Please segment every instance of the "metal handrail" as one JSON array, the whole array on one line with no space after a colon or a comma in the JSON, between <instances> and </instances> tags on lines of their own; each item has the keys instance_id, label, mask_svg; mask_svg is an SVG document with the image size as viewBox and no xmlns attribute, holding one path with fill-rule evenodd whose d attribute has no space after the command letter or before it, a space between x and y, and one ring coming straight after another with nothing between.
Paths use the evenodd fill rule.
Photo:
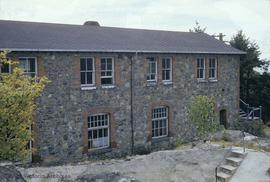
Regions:
<instances>
[{"instance_id":1,"label":"metal handrail","mask_svg":"<svg viewBox=\"0 0 270 182\"><path fill-rule=\"evenodd\" d=\"M248 104L241 99L240 100L240 106L241 110L243 110L246 114L247 118L246 116L247 120L250 118L253 119L256 117L257 117L261 119L262 117L262 108L261 106L257 107L250 107L249 104ZM257 111L259 111L259 113L254 113Z\"/></svg>"},{"instance_id":2,"label":"metal handrail","mask_svg":"<svg viewBox=\"0 0 270 182\"><path fill-rule=\"evenodd\" d=\"M229 150L226 152L222 160L222 162L221 160L217 166L216 165L215 172L216 182L218 181L217 172L218 174L218 169L222 164L225 160L228 155L232 152L232 146L230 146Z\"/></svg>"}]
</instances>

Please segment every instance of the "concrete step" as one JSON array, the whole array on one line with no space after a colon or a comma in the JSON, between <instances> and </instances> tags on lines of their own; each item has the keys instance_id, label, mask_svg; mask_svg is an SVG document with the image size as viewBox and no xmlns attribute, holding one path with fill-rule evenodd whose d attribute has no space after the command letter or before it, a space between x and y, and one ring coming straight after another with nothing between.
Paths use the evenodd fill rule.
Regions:
<instances>
[{"instance_id":1,"label":"concrete step","mask_svg":"<svg viewBox=\"0 0 270 182\"><path fill-rule=\"evenodd\" d=\"M231 155L233 157L238 157L245 158L247 154L247 152L245 152L242 150L232 150Z\"/></svg>"},{"instance_id":2,"label":"concrete step","mask_svg":"<svg viewBox=\"0 0 270 182\"><path fill-rule=\"evenodd\" d=\"M217 176L218 181L223 182L228 182L230 179L231 177L232 176L223 172L219 172L218 171Z\"/></svg>"},{"instance_id":3,"label":"concrete step","mask_svg":"<svg viewBox=\"0 0 270 182\"><path fill-rule=\"evenodd\" d=\"M221 165L220 168L221 171L227 174L233 175L235 172L237 168L237 167L231 165L225 164L227 165Z\"/></svg>"},{"instance_id":4,"label":"concrete step","mask_svg":"<svg viewBox=\"0 0 270 182\"><path fill-rule=\"evenodd\" d=\"M243 159L238 157L227 157L226 160L228 163L229 164L231 164L236 167L240 165Z\"/></svg>"}]
</instances>

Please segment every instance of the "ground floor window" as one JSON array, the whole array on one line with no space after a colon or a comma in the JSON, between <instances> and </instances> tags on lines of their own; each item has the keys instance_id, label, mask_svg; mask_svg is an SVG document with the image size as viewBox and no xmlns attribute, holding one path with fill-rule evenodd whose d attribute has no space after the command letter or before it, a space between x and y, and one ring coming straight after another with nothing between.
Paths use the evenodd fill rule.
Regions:
<instances>
[{"instance_id":1,"label":"ground floor window","mask_svg":"<svg viewBox=\"0 0 270 182\"><path fill-rule=\"evenodd\" d=\"M105 113L101 113L101 114L90 115L88 118L88 149L97 149L109 147L109 114Z\"/></svg>"},{"instance_id":2,"label":"ground floor window","mask_svg":"<svg viewBox=\"0 0 270 182\"><path fill-rule=\"evenodd\" d=\"M153 109L152 110L152 138L156 138L168 136L168 107L163 107L163 106L161 107L157 107Z\"/></svg>"}]
</instances>

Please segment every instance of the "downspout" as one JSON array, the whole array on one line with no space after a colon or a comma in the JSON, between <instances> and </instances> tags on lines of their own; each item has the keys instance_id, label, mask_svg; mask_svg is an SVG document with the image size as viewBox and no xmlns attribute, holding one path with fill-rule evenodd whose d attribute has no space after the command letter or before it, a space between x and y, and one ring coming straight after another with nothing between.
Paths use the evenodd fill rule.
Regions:
<instances>
[{"instance_id":1,"label":"downspout","mask_svg":"<svg viewBox=\"0 0 270 182\"><path fill-rule=\"evenodd\" d=\"M130 68L130 116L131 132L131 153L134 154L134 129L133 114L133 57L131 57ZM136 50L135 56L135 60L137 60L137 52Z\"/></svg>"}]
</instances>

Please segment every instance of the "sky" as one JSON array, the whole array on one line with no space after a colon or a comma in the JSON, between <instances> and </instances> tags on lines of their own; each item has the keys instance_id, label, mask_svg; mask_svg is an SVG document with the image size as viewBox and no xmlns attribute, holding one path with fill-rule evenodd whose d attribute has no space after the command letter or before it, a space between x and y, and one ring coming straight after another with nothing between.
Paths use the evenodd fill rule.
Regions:
<instances>
[{"instance_id":1,"label":"sky","mask_svg":"<svg viewBox=\"0 0 270 182\"><path fill-rule=\"evenodd\" d=\"M82 24L88 20L98 21L103 26L137 28L182 31L187 31L195 26L195 21L198 21L202 27L207 27L206 32L211 35L221 33L226 35L223 39L228 40L241 29L251 41L255 41L259 46L261 51L261 58L270 60L270 0L165 0L74 0L0 0L0 19L5 20L15 20L41 22L76 24Z\"/></svg>"}]
</instances>

